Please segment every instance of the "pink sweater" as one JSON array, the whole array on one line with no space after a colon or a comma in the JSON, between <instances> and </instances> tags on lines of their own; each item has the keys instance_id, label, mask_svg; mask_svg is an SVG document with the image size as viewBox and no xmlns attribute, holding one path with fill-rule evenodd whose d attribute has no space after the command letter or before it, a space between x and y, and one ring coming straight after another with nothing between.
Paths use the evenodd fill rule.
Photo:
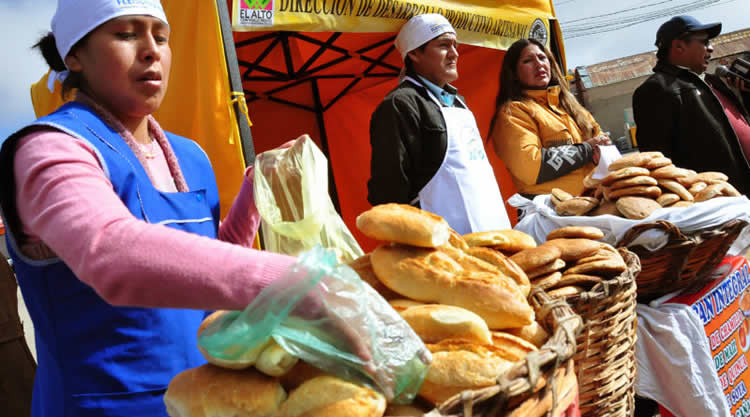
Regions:
<instances>
[{"instance_id":1,"label":"pink sweater","mask_svg":"<svg viewBox=\"0 0 750 417\"><path fill-rule=\"evenodd\" d=\"M37 131L26 136L20 141L15 157L16 202L24 233L24 251L41 241L69 266L79 279L94 288L100 296L112 305L200 309L204 310L223 309L242 310L266 286L281 275L295 261L294 257L250 249L261 219L254 204L252 176L247 176L228 214L220 226L217 240L141 221L132 215L114 192L90 146L58 131ZM157 158L148 164L161 189L172 182L163 153L157 151Z\"/></svg>"}]
</instances>

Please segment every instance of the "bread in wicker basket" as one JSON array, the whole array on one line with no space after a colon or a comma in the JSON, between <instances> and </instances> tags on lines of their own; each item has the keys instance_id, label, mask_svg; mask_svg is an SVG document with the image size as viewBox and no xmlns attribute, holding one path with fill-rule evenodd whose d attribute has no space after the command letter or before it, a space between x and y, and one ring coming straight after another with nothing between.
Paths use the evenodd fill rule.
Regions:
<instances>
[{"instance_id":1,"label":"bread in wicker basket","mask_svg":"<svg viewBox=\"0 0 750 417\"><path fill-rule=\"evenodd\" d=\"M646 302L682 288L686 290L700 289L708 283L711 271L719 264L733 243L748 223L743 220L735 219L718 226L705 229L689 234L682 233L678 227L668 221L660 220L636 225L629 230L617 244L618 247L626 247L639 256L642 271L636 276L638 302ZM632 244L640 235L652 230L658 230L668 234L668 243L656 251L651 251L644 247Z\"/></svg>"}]
</instances>

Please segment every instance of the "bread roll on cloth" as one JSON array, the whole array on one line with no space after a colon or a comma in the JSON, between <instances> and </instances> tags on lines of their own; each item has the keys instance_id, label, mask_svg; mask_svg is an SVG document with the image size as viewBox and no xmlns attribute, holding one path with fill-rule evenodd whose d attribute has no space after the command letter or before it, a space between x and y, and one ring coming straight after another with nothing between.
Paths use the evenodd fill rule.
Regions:
<instances>
[{"instance_id":1,"label":"bread roll on cloth","mask_svg":"<svg viewBox=\"0 0 750 417\"><path fill-rule=\"evenodd\" d=\"M332 376L320 376L307 381L290 393L289 397L280 407L276 417L383 417L386 407L386 400L381 394L368 388L351 383Z\"/></svg>"},{"instance_id":2,"label":"bread roll on cloth","mask_svg":"<svg viewBox=\"0 0 750 417\"><path fill-rule=\"evenodd\" d=\"M227 370L209 364L186 370L175 376L170 383L164 397L167 412L170 417L208 417L223 416L268 417L276 416L279 406L288 397L277 379L266 376L252 369L244 370Z\"/></svg>"},{"instance_id":3,"label":"bread roll on cloth","mask_svg":"<svg viewBox=\"0 0 750 417\"><path fill-rule=\"evenodd\" d=\"M521 327L532 323L534 319L534 312L514 280L500 273L476 272L468 271L443 251L399 245L386 245L376 248L371 255L373 269L380 281L397 293L414 300L430 303L453 305L472 311L484 319L490 329L499 329Z\"/></svg>"}]
</instances>

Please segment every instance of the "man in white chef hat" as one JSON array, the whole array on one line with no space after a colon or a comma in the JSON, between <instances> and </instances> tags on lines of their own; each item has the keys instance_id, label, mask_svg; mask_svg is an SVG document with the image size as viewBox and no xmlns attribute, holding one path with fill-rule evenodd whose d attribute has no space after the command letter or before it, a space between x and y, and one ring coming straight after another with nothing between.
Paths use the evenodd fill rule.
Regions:
<instances>
[{"instance_id":1,"label":"man in white chef hat","mask_svg":"<svg viewBox=\"0 0 750 417\"><path fill-rule=\"evenodd\" d=\"M441 216L460 234L511 228L496 179L487 158L475 119L455 87L449 84L458 79L457 63L458 57L456 32L448 20L440 14L425 14L412 17L399 31L394 44L404 61L399 85L387 95L371 116L370 135L372 151L371 177L368 183L368 199L371 204L394 203L411 204Z\"/></svg>"}]
</instances>

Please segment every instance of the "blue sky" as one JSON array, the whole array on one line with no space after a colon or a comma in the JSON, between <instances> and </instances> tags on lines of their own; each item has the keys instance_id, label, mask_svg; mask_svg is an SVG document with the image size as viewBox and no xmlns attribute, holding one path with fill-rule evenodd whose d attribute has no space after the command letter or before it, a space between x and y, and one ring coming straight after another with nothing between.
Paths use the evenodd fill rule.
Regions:
<instances>
[{"instance_id":1,"label":"blue sky","mask_svg":"<svg viewBox=\"0 0 750 417\"><path fill-rule=\"evenodd\" d=\"M34 115L29 96L29 87L47 71L46 65L40 55L29 48L49 29L49 23L54 11L56 0L0 0L0 61L3 67L0 77L0 140L33 119ZM653 43L656 30L667 18L661 18L656 20L638 24L622 30L565 40L566 56L568 67L591 64L648 51L654 49ZM630 0L555 0L557 15L561 22L609 13L633 7L641 7L658 1ZM750 27L750 0L722 0L716 5L688 13L705 23L719 21L723 23L723 33ZM671 4L689 3L689 0L661 0L665 7Z\"/></svg>"}]
</instances>

